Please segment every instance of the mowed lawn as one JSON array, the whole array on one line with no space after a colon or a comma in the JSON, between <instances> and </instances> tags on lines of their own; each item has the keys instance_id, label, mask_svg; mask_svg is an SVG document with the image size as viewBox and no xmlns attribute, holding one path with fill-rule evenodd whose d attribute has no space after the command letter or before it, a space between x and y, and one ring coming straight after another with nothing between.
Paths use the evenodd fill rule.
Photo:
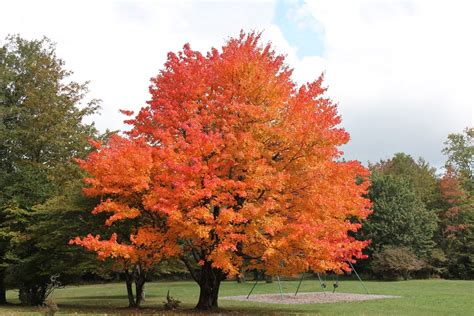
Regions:
<instances>
[{"instance_id":1,"label":"mowed lawn","mask_svg":"<svg viewBox=\"0 0 474 316\"><path fill-rule=\"evenodd\" d=\"M220 307L219 313L262 314L276 314L280 315L295 314L348 315L474 315L474 281L436 280L415 280L411 281L387 282L370 281L365 283L371 294L381 294L401 296L397 298L359 302L320 304L290 305L228 301L220 299L219 303ZM124 283L118 283L95 285L71 286L55 291L52 297L53 301L59 305L59 310L55 315L82 314L86 313L98 315L131 314L135 315L146 314L158 314L167 313L161 308L168 290L173 297L183 301L177 313L191 314L199 294L198 287L194 282L180 281L176 282L155 282L146 284L146 300L142 310L127 310L127 300ZM228 280L221 285L220 297L231 295L247 295L253 285L253 281L240 284ZM16 305L12 305L5 307L0 307L0 315L44 315L44 311L37 308L29 308ZM359 293L365 293L359 282L343 280L339 282L338 292ZM267 284L263 282L258 284L253 293L257 294L270 293L279 293L278 282ZM300 291L305 292L320 291L319 282L312 279L303 281ZM299 281L282 281L284 293L294 293ZM16 291L9 291L7 295L10 302L18 303ZM328 288L332 288L332 282L328 282Z\"/></svg>"}]
</instances>

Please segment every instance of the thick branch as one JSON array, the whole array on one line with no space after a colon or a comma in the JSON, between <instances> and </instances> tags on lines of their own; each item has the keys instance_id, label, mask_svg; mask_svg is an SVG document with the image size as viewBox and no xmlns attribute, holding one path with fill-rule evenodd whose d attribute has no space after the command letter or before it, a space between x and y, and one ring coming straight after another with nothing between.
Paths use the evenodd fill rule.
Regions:
<instances>
[{"instance_id":1,"label":"thick branch","mask_svg":"<svg viewBox=\"0 0 474 316\"><path fill-rule=\"evenodd\" d=\"M262 190L258 197L257 197L256 201L260 200L263 196L266 191L267 190Z\"/></svg>"},{"instance_id":2,"label":"thick branch","mask_svg":"<svg viewBox=\"0 0 474 316\"><path fill-rule=\"evenodd\" d=\"M196 274L194 270L189 263L183 256L181 259L186 266L191 275L191 276L195 282L199 283L199 279L198 279Z\"/></svg>"}]
</instances>

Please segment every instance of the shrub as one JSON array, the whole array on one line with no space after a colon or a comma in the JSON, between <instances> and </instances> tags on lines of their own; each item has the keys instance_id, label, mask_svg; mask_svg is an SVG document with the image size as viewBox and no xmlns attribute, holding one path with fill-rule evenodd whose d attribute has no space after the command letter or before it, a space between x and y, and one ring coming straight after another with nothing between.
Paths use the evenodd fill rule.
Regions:
<instances>
[{"instance_id":1,"label":"shrub","mask_svg":"<svg viewBox=\"0 0 474 316\"><path fill-rule=\"evenodd\" d=\"M373 254L373 260L371 264L372 271L382 278L389 279L397 279L399 278L408 279L412 273L420 270L424 267L425 263L413 254L408 248L405 247L389 246L384 247L381 251L378 251Z\"/></svg>"}]
</instances>

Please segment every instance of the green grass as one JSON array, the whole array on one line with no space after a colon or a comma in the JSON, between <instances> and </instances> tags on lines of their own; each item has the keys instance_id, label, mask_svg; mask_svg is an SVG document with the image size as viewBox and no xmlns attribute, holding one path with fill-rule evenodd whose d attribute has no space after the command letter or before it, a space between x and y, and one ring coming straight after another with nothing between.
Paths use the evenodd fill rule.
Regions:
<instances>
[{"instance_id":1,"label":"green grass","mask_svg":"<svg viewBox=\"0 0 474 316\"><path fill-rule=\"evenodd\" d=\"M250 302L242 302L219 300L220 313L269 314L370 315L474 315L474 281L434 280L414 280L395 282L381 282L371 281L365 283L371 294L383 294L401 296L401 298L345 303L292 305L269 304ZM139 311L126 309L127 301L124 283L118 283L99 285L71 286L55 291L52 297L53 301L57 303L60 309L56 315L88 313L97 315L126 314L160 314L165 312L160 308L168 290L172 296L182 301L180 312L189 314L197 301L198 295L198 286L193 282L155 282L146 284L146 301L143 305L144 309ZM247 295L254 282L240 284L231 281L222 283L220 297L231 295ZM40 315L43 313L37 308L29 308L16 305L12 305L5 307L0 307L0 315ZM358 281L344 281L339 282L338 292L365 293ZM275 282L271 284L259 283L255 289L253 294L274 293L279 293L278 284ZM318 280L305 280L301 287L300 292L320 291ZM295 293L298 281L282 281L284 291L288 293ZM11 303L18 303L16 291L8 291L7 297Z\"/></svg>"}]
</instances>

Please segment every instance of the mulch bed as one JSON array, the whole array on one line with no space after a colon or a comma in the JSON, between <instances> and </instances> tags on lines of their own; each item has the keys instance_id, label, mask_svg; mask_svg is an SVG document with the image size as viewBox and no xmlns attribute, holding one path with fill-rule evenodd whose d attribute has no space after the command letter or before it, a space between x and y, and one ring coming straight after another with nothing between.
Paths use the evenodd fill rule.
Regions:
<instances>
[{"instance_id":1,"label":"mulch bed","mask_svg":"<svg viewBox=\"0 0 474 316\"><path fill-rule=\"evenodd\" d=\"M282 298L280 294L264 294L252 295L247 299L246 295L221 297L221 299L226 300L247 301L278 304L317 304L341 302L345 302L360 301L380 299L397 298L401 297L399 296L363 294L343 293L336 293L326 292L326 295L322 292L312 292L310 293L299 293L295 296L294 294L284 294Z\"/></svg>"}]
</instances>

